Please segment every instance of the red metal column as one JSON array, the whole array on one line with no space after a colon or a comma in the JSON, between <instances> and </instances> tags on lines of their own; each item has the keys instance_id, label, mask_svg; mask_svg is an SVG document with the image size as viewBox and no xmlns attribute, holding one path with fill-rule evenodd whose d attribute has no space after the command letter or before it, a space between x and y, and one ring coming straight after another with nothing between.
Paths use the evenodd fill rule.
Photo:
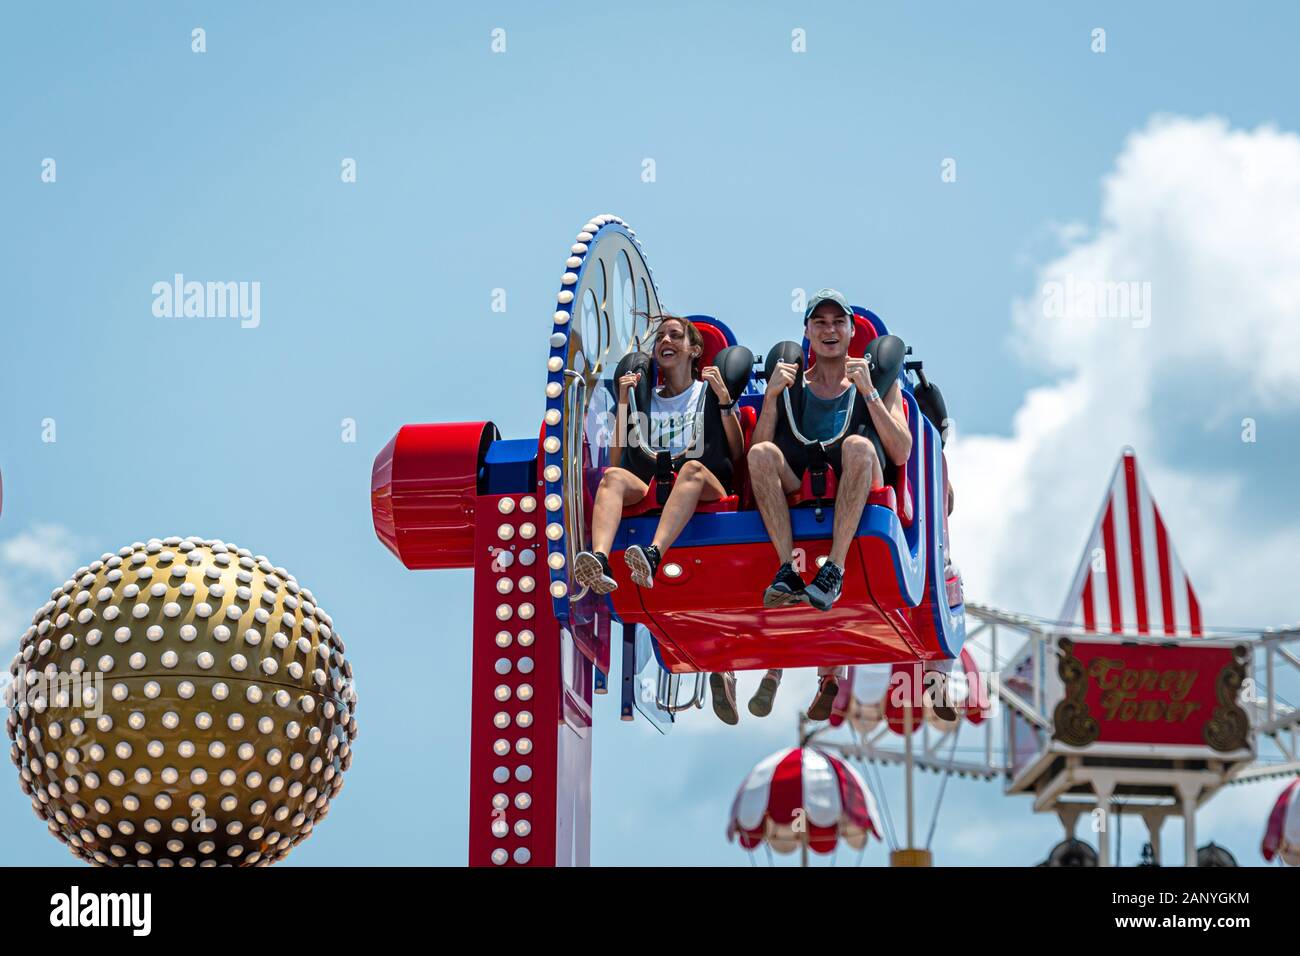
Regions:
<instances>
[{"instance_id":1,"label":"red metal column","mask_svg":"<svg viewBox=\"0 0 1300 956\"><path fill-rule=\"evenodd\" d=\"M533 495L479 496L475 510L473 672L471 691L469 865L493 866L585 864L589 862L591 705L590 667L554 616L546 562L545 513Z\"/></svg>"}]
</instances>

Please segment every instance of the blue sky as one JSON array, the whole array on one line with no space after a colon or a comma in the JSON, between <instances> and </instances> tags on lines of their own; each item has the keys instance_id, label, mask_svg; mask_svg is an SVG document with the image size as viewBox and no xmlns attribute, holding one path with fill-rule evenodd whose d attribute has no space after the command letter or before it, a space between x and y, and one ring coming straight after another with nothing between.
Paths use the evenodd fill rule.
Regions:
<instances>
[{"instance_id":1,"label":"blue sky","mask_svg":"<svg viewBox=\"0 0 1300 956\"><path fill-rule=\"evenodd\" d=\"M139 538L192 534L233 540L291 569L336 619L358 674L360 736L354 768L331 818L291 858L296 863L459 863L464 861L469 572L408 573L375 541L366 498L372 457L403 422L492 418L510 438L535 433L551 302L569 242L588 216L612 211L636 227L669 309L716 314L757 350L796 331L790 290L835 285L883 316L926 359L956 418L954 548L967 559L969 595L1054 614L1119 446L1137 444L1190 572L1201 584L1211 621L1267 626L1300 618L1279 565L1294 555L1300 511L1291 495L1300 357L1294 329L1296 248L1238 262L1232 237L1259 235L1296 200L1289 151L1300 121L1293 42L1300 11L1278 3L1263 17L1219 4L952 4L762 3L563 6L552 4L58 4L7 6L0 16L0 254L6 298L0 341L0 542L27 541L0 563L0 648L12 648L27 618L75 566ZM751 764L794 739L793 709L809 686L790 681L786 711L730 732L700 712L666 738L619 722L614 698L597 703L593 861L622 864L746 863L721 837L731 796ZM1099 261L1104 275L1155 280L1157 301L1182 303L1149 337L1106 330L1077 339L1031 322L1025 304L1061 263L1080 273ZM935 837L941 863L1036 863L1060 829L992 784L952 783ZM1238 335L1269 345L1264 373L1237 349L1209 369L1177 348L1204 304L1171 291L1180 278L1210 273L1223 288L1264 289ZM155 318L151 285L180 272L193 279L261 282L261 324ZM1148 381L1056 437L1078 453L1059 459L1031 422L1076 381L1101 383L1107 335ZM13 784L0 788L0 861L68 862ZM1254 863L1272 784L1231 812L1207 811L1201 829ZM1219 187L1223 210L1262 210L1260 220L1176 218ZM1245 154L1241 201L1214 159ZM1017 481L1031 487L1013 516L997 510ZM394 786L421 804L421 813L392 813ZM1239 575L1218 573L1222 553L1249 555ZM1259 421L1258 443L1237 440L1244 414ZM1224 247L1187 247L1191 235L1226 235ZM192 28L206 29L207 53L191 53ZM1106 28L1106 53L1090 51L1092 28ZM807 31L807 53L791 53L792 29ZM344 158L357 160L357 182L339 181ZM506 53L489 51L494 27L506 30ZM1235 309L1220 309L1217 329L1231 335ZM57 161L57 183L40 181L44 158ZM945 158L957 160L957 182L940 182ZM356 443L340 440L342 419L356 420ZM507 290L507 312L490 311L495 288ZM655 159L656 182L641 182L643 159ZM1279 193L1259 196L1259 165ZM42 442L43 420L54 419L57 441Z\"/></svg>"}]
</instances>

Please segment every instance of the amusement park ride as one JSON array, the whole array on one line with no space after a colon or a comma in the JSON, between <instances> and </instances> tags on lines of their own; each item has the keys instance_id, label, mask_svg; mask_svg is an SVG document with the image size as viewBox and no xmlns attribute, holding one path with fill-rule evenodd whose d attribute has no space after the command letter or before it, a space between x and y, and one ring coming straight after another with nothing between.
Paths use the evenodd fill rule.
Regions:
<instances>
[{"instance_id":1,"label":"amusement park ride","mask_svg":"<svg viewBox=\"0 0 1300 956\"><path fill-rule=\"evenodd\" d=\"M580 865L589 863L592 700L610 686L613 644L619 644L622 719L641 714L662 730L703 700L708 672L844 664L853 666L828 724L800 727L800 746L760 763L737 797L730 830L745 845L828 852L842 835L853 847L888 831L898 865L928 865L929 848L914 846L912 770L1005 780L1007 793L1032 795L1034 810L1057 812L1070 836L1085 809L1104 824L1113 811L1142 815L1158 862L1160 822L1181 812L1190 865L1195 865L1194 810L1225 784L1300 772L1299 714L1279 691L1300 674L1296 629L1255 634L1209 632L1131 452L1124 453L1061 621L1049 622L966 603L949 552L941 412L919 361L907 359L900 376L913 450L893 485L872 492L846 563L843 596L827 614L805 606L765 611L759 598L774 568L770 543L742 474L737 494L700 506L669 553L653 590L636 587L618 553L651 539L664 494L627 509L610 558L619 587L608 599L583 589L570 574L575 554L589 547L591 504L606 465L619 361L647 342L648 318L661 313L658 291L634 231L615 215L586 222L570 249L551 321L543 421L537 438L503 439L491 422L404 425L374 460L371 499L376 535L410 569L473 568L473 602L468 861L473 865ZM807 568L829 553L835 493L833 473L791 495L793 533ZM907 842L879 815L871 791L852 763L907 767ZM956 720L941 719L924 689L926 673L960 659L949 685L970 695ZM737 399L746 441L753 432L766 378L760 357ZM722 320L691 314L706 343L703 365L738 340ZM856 306L852 356L889 331L876 314ZM975 760L956 749L964 725L983 736ZM1300 845L1299 833L1280 837L1278 847ZM1108 840L1101 839L1100 861L1109 863Z\"/></svg>"}]
</instances>

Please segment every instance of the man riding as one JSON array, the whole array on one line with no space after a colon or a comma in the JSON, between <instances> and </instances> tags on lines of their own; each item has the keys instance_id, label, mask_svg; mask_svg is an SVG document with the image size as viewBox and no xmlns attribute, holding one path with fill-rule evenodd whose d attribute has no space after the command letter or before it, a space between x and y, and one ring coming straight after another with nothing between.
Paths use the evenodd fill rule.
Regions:
<instances>
[{"instance_id":1,"label":"man riding","mask_svg":"<svg viewBox=\"0 0 1300 956\"><path fill-rule=\"evenodd\" d=\"M855 327L853 313L844 296L834 289L822 289L808 302L804 322L812 364L802 375L804 397L801 421L791 423L782 394L796 383L797 364L778 361L771 373L747 460L753 493L779 561L779 570L763 596L764 607L772 609L804 601L822 611L830 611L841 592L845 562L870 492L886 485L886 476L907 463L912 445L899 378L895 378L882 396L873 385L869 360L847 355ZM831 552L810 584L793 567L793 539L787 495L800 489L810 462L809 443L819 443L837 477ZM843 668L819 668L819 689L807 716L816 720L828 718ZM748 708L757 716L769 714L782 671L773 669L764 677ZM735 682L714 674L715 710L720 695L725 706Z\"/></svg>"}]
</instances>

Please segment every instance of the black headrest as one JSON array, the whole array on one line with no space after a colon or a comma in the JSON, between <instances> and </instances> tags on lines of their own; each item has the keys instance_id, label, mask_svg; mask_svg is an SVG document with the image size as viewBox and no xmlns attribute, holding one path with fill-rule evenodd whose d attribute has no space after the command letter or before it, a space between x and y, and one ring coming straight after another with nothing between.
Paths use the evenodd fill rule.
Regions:
<instances>
[{"instance_id":1,"label":"black headrest","mask_svg":"<svg viewBox=\"0 0 1300 956\"><path fill-rule=\"evenodd\" d=\"M774 346L767 354L764 366L764 376L765 380L770 378L778 361L796 365L802 370L804 359L803 349L799 344L788 341L783 341Z\"/></svg>"},{"instance_id":2,"label":"black headrest","mask_svg":"<svg viewBox=\"0 0 1300 956\"><path fill-rule=\"evenodd\" d=\"M902 339L894 335L877 336L866 346L864 358L868 359L873 386L883 397L898 379L905 363L907 351Z\"/></svg>"},{"instance_id":3,"label":"black headrest","mask_svg":"<svg viewBox=\"0 0 1300 956\"><path fill-rule=\"evenodd\" d=\"M641 378L634 390L636 407L641 414L649 415L652 391L655 385L653 363L652 357L648 353L636 351L626 354L617 365L612 385L615 391L615 397L618 397L618 382L624 375L636 372L641 373Z\"/></svg>"},{"instance_id":4,"label":"black headrest","mask_svg":"<svg viewBox=\"0 0 1300 956\"><path fill-rule=\"evenodd\" d=\"M946 445L947 429L949 418L945 402L941 392L933 383L924 378L913 390L913 394L919 408L924 416L939 430L941 438L941 445Z\"/></svg>"},{"instance_id":5,"label":"black headrest","mask_svg":"<svg viewBox=\"0 0 1300 956\"><path fill-rule=\"evenodd\" d=\"M743 393L753 372L754 360L753 353L746 347L737 345L724 348L717 353L713 363L719 370L733 402Z\"/></svg>"},{"instance_id":6,"label":"black headrest","mask_svg":"<svg viewBox=\"0 0 1300 956\"><path fill-rule=\"evenodd\" d=\"M789 341L783 341L772 347L767 353L764 365L764 379L769 382L778 362L796 365L795 382L789 389L792 408L797 420L801 419L803 408L803 391L804 353L801 344Z\"/></svg>"}]
</instances>

